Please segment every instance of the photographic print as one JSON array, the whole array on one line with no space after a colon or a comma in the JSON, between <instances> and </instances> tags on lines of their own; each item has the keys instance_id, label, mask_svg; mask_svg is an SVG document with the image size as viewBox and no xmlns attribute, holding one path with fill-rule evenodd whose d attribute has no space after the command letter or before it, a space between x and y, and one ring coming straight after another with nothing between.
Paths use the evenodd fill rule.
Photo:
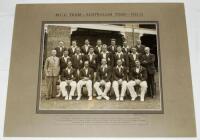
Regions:
<instances>
[{"instance_id":1,"label":"photographic print","mask_svg":"<svg viewBox=\"0 0 200 140\"><path fill-rule=\"evenodd\" d=\"M8 89L4 130L4 137L196 137L196 130L190 64L184 3L111 3L65 4L18 4L16 7L9 75Z\"/></svg>"},{"instance_id":2,"label":"photographic print","mask_svg":"<svg viewBox=\"0 0 200 140\"><path fill-rule=\"evenodd\" d=\"M158 22L146 22L96 23L82 23L72 24L61 22L44 22L42 29L41 58L39 80L38 112L48 111L47 112L52 113L55 111L59 111L65 113L77 111L81 111L97 113L102 111L111 112L122 112L131 113L135 112L148 113L162 113L162 109L161 68L159 62L159 47Z\"/></svg>"}]
</instances>

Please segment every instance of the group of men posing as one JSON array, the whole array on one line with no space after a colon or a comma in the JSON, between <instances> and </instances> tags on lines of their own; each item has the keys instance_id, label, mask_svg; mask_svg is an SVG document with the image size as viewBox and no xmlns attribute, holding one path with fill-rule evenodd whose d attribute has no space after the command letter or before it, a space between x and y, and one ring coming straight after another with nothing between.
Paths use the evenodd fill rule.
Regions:
<instances>
[{"instance_id":1,"label":"group of men posing","mask_svg":"<svg viewBox=\"0 0 200 140\"><path fill-rule=\"evenodd\" d=\"M96 98L99 100L104 99L109 100L108 92L113 88L115 95L117 101L123 101L127 88L131 96L131 100L135 100L137 96L140 96L140 101L144 101L145 95L147 92L147 88L149 89L148 96L155 97L154 86L154 78L155 68L154 63L155 59L155 55L150 53L150 48L142 45L140 40L137 40L137 45L130 47L128 46L126 41L123 42L123 46L116 45L116 40L111 38L111 45L102 44L101 38L97 40L97 44L95 47L91 46L88 39L86 38L85 43L82 47L78 47L76 40L72 41L72 45L68 48L64 47L64 42L60 41L59 46L51 51L51 56L47 58L45 62L44 71L46 76L47 86L48 91L47 92L46 99L62 96L67 100L71 100L74 95L76 89L77 91L77 96L76 100L80 100L82 95L82 87L86 86L88 93L88 100L93 100L92 90L95 89L98 96ZM60 91L57 95L57 90L56 83L60 79ZM139 93L134 89L137 84L139 88ZM69 89L66 88L68 85Z\"/></svg>"}]
</instances>

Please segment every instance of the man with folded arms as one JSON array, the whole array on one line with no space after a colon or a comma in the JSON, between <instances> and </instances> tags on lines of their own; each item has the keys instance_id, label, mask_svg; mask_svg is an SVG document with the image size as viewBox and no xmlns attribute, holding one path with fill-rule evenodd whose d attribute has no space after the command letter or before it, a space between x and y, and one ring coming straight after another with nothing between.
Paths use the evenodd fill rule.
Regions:
<instances>
[{"instance_id":1,"label":"man with folded arms","mask_svg":"<svg viewBox=\"0 0 200 140\"><path fill-rule=\"evenodd\" d=\"M72 62L70 61L68 61L67 66L67 68L62 71L61 78L60 89L62 94L65 98L65 100L72 100L72 96L74 96L74 93L76 89L76 81L75 83L76 77L76 70L72 68ZM70 86L71 88L70 87L70 91L69 96L66 88L66 86Z\"/></svg>"},{"instance_id":2,"label":"man with folded arms","mask_svg":"<svg viewBox=\"0 0 200 140\"><path fill-rule=\"evenodd\" d=\"M83 86L86 85L86 86L88 93L88 98L89 96L88 100L92 100L92 84L93 76L93 72L92 68L89 67L89 62L87 61L84 62L84 66L80 71L80 79L78 83L77 84L77 92L78 96L76 100L80 100L81 96L82 96L81 91Z\"/></svg>"},{"instance_id":3,"label":"man with folded arms","mask_svg":"<svg viewBox=\"0 0 200 140\"><path fill-rule=\"evenodd\" d=\"M113 82L112 86L114 90L116 96L116 100L119 101L119 100L122 101L124 100L124 98L127 86L127 72L126 68L122 66L122 61L123 60L119 59L117 61L117 65L118 66L114 67L113 72ZM119 85L121 85L121 94L119 94Z\"/></svg>"},{"instance_id":4,"label":"man with folded arms","mask_svg":"<svg viewBox=\"0 0 200 140\"><path fill-rule=\"evenodd\" d=\"M111 80L111 75L112 71L110 66L107 65L107 63L106 59L103 58L101 61L102 65L98 68L97 73L97 80L94 85L94 89L96 90L97 94L98 94L97 99L100 99L98 100L102 99L102 97L106 99L107 100L109 100L109 96L108 98L107 94L110 89L111 85L110 78ZM105 87L103 92L100 87L102 86L106 86Z\"/></svg>"},{"instance_id":5,"label":"man with folded arms","mask_svg":"<svg viewBox=\"0 0 200 140\"><path fill-rule=\"evenodd\" d=\"M140 65L140 61L138 60L135 61L136 67L134 67L130 70L129 74L129 78L130 78L128 83L127 86L131 95L132 99L130 100L135 100L137 96L137 94L134 87L137 85L139 85L141 89L140 92L141 90L140 99L142 101L144 101L145 93L146 95L147 85L147 81L146 83L147 77L147 73L146 68L145 68Z\"/></svg>"}]
</instances>

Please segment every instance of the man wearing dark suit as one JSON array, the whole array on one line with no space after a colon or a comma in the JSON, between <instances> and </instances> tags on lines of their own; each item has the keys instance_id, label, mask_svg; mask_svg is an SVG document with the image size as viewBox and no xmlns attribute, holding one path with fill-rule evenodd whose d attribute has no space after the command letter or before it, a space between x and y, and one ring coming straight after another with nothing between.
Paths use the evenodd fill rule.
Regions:
<instances>
[{"instance_id":1,"label":"man wearing dark suit","mask_svg":"<svg viewBox=\"0 0 200 140\"><path fill-rule=\"evenodd\" d=\"M154 80L154 75L156 70L155 67L154 63L155 61L155 55L150 53L150 49L149 47L145 47L145 53L142 57L141 63L147 70L148 77L147 81L148 85L148 95L152 97L152 99L155 95L155 91Z\"/></svg>"},{"instance_id":2,"label":"man wearing dark suit","mask_svg":"<svg viewBox=\"0 0 200 140\"><path fill-rule=\"evenodd\" d=\"M93 69L94 73L94 80L96 80L96 73L98 66L98 58L96 54L94 52L94 48L92 47L89 48L89 52L85 57L85 61L88 61L89 63L89 67Z\"/></svg>"},{"instance_id":3,"label":"man wearing dark suit","mask_svg":"<svg viewBox=\"0 0 200 140\"><path fill-rule=\"evenodd\" d=\"M82 88L85 84L88 92L88 98L89 96L88 100L92 100L92 89L93 73L93 68L92 70L89 66L89 62L87 61L84 62L84 66L80 71L80 79L77 84L77 92L78 96L76 100L80 100L81 96L82 96L81 91Z\"/></svg>"},{"instance_id":4,"label":"man wearing dark suit","mask_svg":"<svg viewBox=\"0 0 200 140\"><path fill-rule=\"evenodd\" d=\"M85 43L81 48L81 52L85 55L87 55L89 51L89 48L92 47L90 44L89 40L87 39L86 38Z\"/></svg>"},{"instance_id":5,"label":"man wearing dark suit","mask_svg":"<svg viewBox=\"0 0 200 140\"><path fill-rule=\"evenodd\" d=\"M128 61L126 56L122 51L122 50L121 46L117 46L117 51L114 55L114 66L117 66L117 60L121 59L122 63L123 66L127 67L128 65Z\"/></svg>"},{"instance_id":6,"label":"man wearing dark suit","mask_svg":"<svg viewBox=\"0 0 200 140\"><path fill-rule=\"evenodd\" d=\"M102 51L100 55L100 62L102 59L106 59L107 65L111 66L112 68L114 64L113 65L114 61L113 63L113 57L112 57L110 52L107 51L107 45L105 44L103 44L102 49Z\"/></svg>"},{"instance_id":7,"label":"man wearing dark suit","mask_svg":"<svg viewBox=\"0 0 200 140\"><path fill-rule=\"evenodd\" d=\"M129 54L131 52L131 48L128 46L127 41L124 41L123 44L122 48L122 52L125 54Z\"/></svg>"},{"instance_id":8,"label":"man wearing dark suit","mask_svg":"<svg viewBox=\"0 0 200 140\"><path fill-rule=\"evenodd\" d=\"M76 52L76 48L78 47L76 41L74 40L73 39L71 47L68 49L69 53L69 55L70 57L74 55Z\"/></svg>"},{"instance_id":9,"label":"man wearing dark suit","mask_svg":"<svg viewBox=\"0 0 200 140\"><path fill-rule=\"evenodd\" d=\"M99 100L103 98L107 100L109 100L109 97L107 95L108 91L110 90L111 84L112 71L110 66L107 65L107 63L106 59L102 59L101 61L102 65L98 68L97 73L97 80L94 85L94 89L95 89L98 95L97 98ZM99 87L104 86L105 86L104 90L102 91L103 90Z\"/></svg>"},{"instance_id":10,"label":"man wearing dark suit","mask_svg":"<svg viewBox=\"0 0 200 140\"><path fill-rule=\"evenodd\" d=\"M80 73L80 69L83 67L84 63L84 55L81 54L79 46L78 48L77 46L75 54L71 57L72 64L73 68L77 71L77 78L78 78Z\"/></svg>"},{"instance_id":11,"label":"man wearing dark suit","mask_svg":"<svg viewBox=\"0 0 200 140\"><path fill-rule=\"evenodd\" d=\"M98 39L97 42L97 44L95 48L94 49L95 54L98 55L101 53L102 49L102 43L101 39Z\"/></svg>"},{"instance_id":12,"label":"man wearing dark suit","mask_svg":"<svg viewBox=\"0 0 200 140\"><path fill-rule=\"evenodd\" d=\"M144 101L145 93L146 95L147 85L147 81L146 83L147 77L147 72L145 67L144 69L144 67L140 65L140 61L138 60L136 60L135 63L136 63L136 67L134 67L130 70L129 74L129 78L130 78L128 83L127 86L129 91L131 95L132 100L134 101L138 95L137 94L135 90L134 86L139 85L141 90L140 91L140 101Z\"/></svg>"},{"instance_id":13,"label":"man wearing dark suit","mask_svg":"<svg viewBox=\"0 0 200 140\"><path fill-rule=\"evenodd\" d=\"M98 58L97 62L97 66L98 68L101 64L100 56L102 49L102 43L101 39L98 39L97 42L97 44L95 48L94 47L94 52L97 56L97 60Z\"/></svg>"},{"instance_id":14,"label":"man wearing dark suit","mask_svg":"<svg viewBox=\"0 0 200 140\"><path fill-rule=\"evenodd\" d=\"M60 74L61 74L63 70L67 67L68 63L68 61L72 60L71 59L68 55L68 50L65 50L63 53L63 55L60 59Z\"/></svg>"},{"instance_id":15,"label":"man wearing dark suit","mask_svg":"<svg viewBox=\"0 0 200 140\"><path fill-rule=\"evenodd\" d=\"M116 97L116 101L120 101L118 100L122 101L124 100L125 92L126 94L127 84L127 71L125 67L123 66L122 65L122 61L123 60L119 59L117 61L117 66L113 68L113 82L112 86L114 90ZM119 94L119 85L123 86L122 87L121 90L121 94Z\"/></svg>"},{"instance_id":16,"label":"man wearing dark suit","mask_svg":"<svg viewBox=\"0 0 200 140\"><path fill-rule=\"evenodd\" d=\"M111 44L108 48L107 50L111 53L114 54L116 51L117 46L116 43L116 39L111 39Z\"/></svg>"},{"instance_id":17,"label":"man wearing dark suit","mask_svg":"<svg viewBox=\"0 0 200 140\"><path fill-rule=\"evenodd\" d=\"M64 42L62 41L60 41L58 47L55 48L56 52L56 56L60 58L63 56L63 53L67 48L64 47Z\"/></svg>"},{"instance_id":18,"label":"man wearing dark suit","mask_svg":"<svg viewBox=\"0 0 200 140\"><path fill-rule=\"evenodd\" d=\"M60 90L62 92L60 92L65 98L65 100L72 100L72 96L74 96L74 93L76 89L76 70L72 68L72 62L70 61L67 62L67 67L63 70L61 75ZM70 86L71 87L70 89L70 93L68 94L66 87L66 86ZM57 96L57 97L61 95L60 94L58 95Z\"/></svg>"},{"instance_id":19,"label":"man wearing dark suit","mask_svg":"<svg viewBox=\"0 0 200 140\"><path fill-rule=\"evenodd\" d=\"M134 67L135 67L135 62L136 60L140 60L140 56L139 55L136 51L136 48L134 47L131 48L131 52L132 53L128 54L128 61L129 67L130 69Z\"/></svg>"},{"instance_id":20,"label":"man wearing dark suit","mask_svg":"<svg viewBox=\"0 0 200 140\"><path fill-rule=\"evenodd\" d=\"M56 83L58 80L58 78L60 70L60 65L59 61L60 62L58 57L56 57L56 50L52 50L51 52L51 56L46 59L44 68L45 76L46 76L47 90L46 98L47 100L51 98L55 98L57 93L57 88Z\"/></svg>"},{"instance_id":21,"label":"man wearing dark suit","mask_svg":"<svg viewBox=\"0 0 200 140\"><path fill-rule=\"evenodd\" d=\"M139 55L144 55L145 53L144 49L145 47L145 46L141 44L141 40L137 40L136 43L136 47L135 45L136 50Z\"/></svg>"}]
</instances>

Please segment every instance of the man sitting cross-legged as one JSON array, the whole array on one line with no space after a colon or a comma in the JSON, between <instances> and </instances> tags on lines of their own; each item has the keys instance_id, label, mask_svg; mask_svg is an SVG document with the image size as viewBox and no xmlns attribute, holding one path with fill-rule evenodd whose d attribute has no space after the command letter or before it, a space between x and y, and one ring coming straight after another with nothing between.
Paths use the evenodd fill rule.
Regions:
<instances>
[{"instance_id":1,"label":"man sitting cross-legged","mask_svg":"<svg viewBox=\"0 0 200 140\"><path fill-rule=\"evenodd\" d=\"M76 77L76 70L72 68L72 62L70 61L68 61L67 66L62 72L61 75L61 80L60 87L61 93L65 98L65 100L72 100L72 96L74 96L74 93L76 89L76 81L75 83ZM66 86L70 86L71 87L69 95L68 94L66 87ZM58 95L57 96L57 97L61 95L60 94Z\"/></svg>"},{"instance_id":2,"label":"man sitting cross-legged","mask_svg":"<svg viewBox=\"0 0 200 140\"><path fill-rule=\"evenodd\" d=\"M130 74L129 80L131 81L129 81L127 86L131 95L133 101L134 100L135 100L137 96L137 94L134 88L134 86L139 85L141 89L141 93L140 98L141 101L144 101L145 93L146 95L147 85L147 81L146 83L147 77L147 73L146 68L145 68L140 65L140 61L138 60L135 61L136 67L134 67L130 70L129 74Z\"/></svg>"},{"instance_id":3,"label":"man sitting cross-legged","mask_svg":"<svg viewBox=\"0 0 200 140\"><path fill-rule=\"evenodd\" d=\"M98 68L97 73L97 80L94 85L94 89L96 90L98 95L97 98L97 99L101 100L99 99L102 99L102 97L106 99L107 100L109 100L109 96L108 98L107 94L110 89L111 85L110 78L111 80L111 67L107 65L107 63L106 59L102 59L101 61L102 65ZM100 87L102 86L105 86L105 88L103 92Z\"/></svg>"},{"instance_id":4,"label":"man sitting cross-legged","mask_svg":"<svg viewBox=\"0 0 200 140\"><path fill-rule=\"evenodd\" d=\"M85 84L88 92L88 98L89 96L88 100L92 100L92 87L93 73L94 73L92 68L89 67L89 62L87 61L84 62L84 66L80 71L80 79L78 83L77 84L77 92L78 96L76 100L80 100L81 96L82 96L81 91L82 88Z\"/></svg>"},{"instance_id":5,"label":"man sitting cross-legged","mask_svg":"<svg viewBox=\"0 0 200 140\"><path fill-rule=\"evenodd\" d=\"M117 61L117 65L118 66L114 67L113 72L113 82L112 86L114 90L116 96L116 100L119 101L119 100L123 101L124 99L125 94L127 86L127 80L126 82L127 76L127 72L126 68L122 66L122 61L123 60L119 59ZM119 92L119 85L120 85L122 86L121 91L121 95Z\"/></svg>"}]
</instances>

